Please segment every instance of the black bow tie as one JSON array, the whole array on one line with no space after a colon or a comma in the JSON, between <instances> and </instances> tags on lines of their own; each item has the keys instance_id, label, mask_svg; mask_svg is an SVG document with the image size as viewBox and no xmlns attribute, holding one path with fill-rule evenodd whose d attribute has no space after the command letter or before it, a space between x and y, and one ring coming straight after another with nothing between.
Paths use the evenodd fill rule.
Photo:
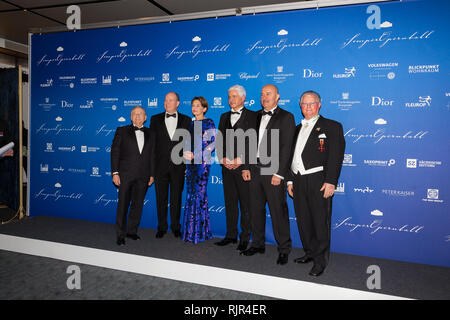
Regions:
<instances>
[{"instance_id":1,"label":"black bow tie","mask_svg":"<svg viewBox=\"0 0 450 320\"><path fill-rule=\"evenodd\" d=\"M240 115L241 113L242 112L237 112L231 111L231 114L235 114Z\"/></svg>"},{"instance_id":2,"label":"black bow tie","mask_svg":"<svg viewBox=\"0 0 450 320\"><path fill-rule=\"evenodd\" d=\"M166 118L172 117L176 118L176 113L172 114L170 114L166 113Z\"/></svg>"},{"instance_id":3,"label":"black bow tie","mask_svg":"<svg viewBox=\"0 0 450 320\"><path fill-rule=\"evenodd\" d=\"M140 131L144 132L144 127L139 128L135 126L134 127L135 132L136 131L140 130Z\"/></svg>"},{"instance_id":4,"label":"black bow tie","mask_svg":"<svg viewBox=\"0 0 450 320\"><path fill-rule=\"evenodd\" d=\"M273 112L271 111L262 111L262 114L263 116L266 115L272 116L273 114Z\"/></svg>"}]
</instances>

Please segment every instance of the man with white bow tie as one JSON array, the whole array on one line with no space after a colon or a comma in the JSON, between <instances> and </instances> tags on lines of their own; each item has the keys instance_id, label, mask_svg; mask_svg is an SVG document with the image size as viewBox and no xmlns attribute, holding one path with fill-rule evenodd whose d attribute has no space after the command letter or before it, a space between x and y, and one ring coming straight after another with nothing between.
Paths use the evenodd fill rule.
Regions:
<instances>
[{"instance_id":1,"label":"man with white bow tie","mask_svg":"<svg viewBox=\"0 0 450 320\"><path fill-rule=\"evenodd\" d=\"M330 247L331 221L331 212L332 200L341 170L345 148L345 141L342 125L338 122L320 116L319 111L321 107L321 99L319 94L313 91L306 91L301 96L300 105L304 119L296 128L292 148L290 176L288 180L288 193L293 198L298 227L305 255L293 261L297 263L307 263L312 261L314 265L309 274L314 277L322 274L328 264Z\"/></svg>"}]
</instances>

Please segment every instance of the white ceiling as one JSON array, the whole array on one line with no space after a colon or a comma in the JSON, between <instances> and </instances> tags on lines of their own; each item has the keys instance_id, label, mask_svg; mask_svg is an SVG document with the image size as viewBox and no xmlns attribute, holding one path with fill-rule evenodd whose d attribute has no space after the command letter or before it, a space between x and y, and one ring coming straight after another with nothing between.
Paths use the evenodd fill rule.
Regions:
<instances>
[{"instance_id":1,"label":"white ceiling","mask_svg":"<svg viewBox=\"0 0 450 320\"><path fill-rule=\"evenodd\" d=\"M156 17L217 10L257 6L292 2L311 1L315 0L190 0L0 0L0 37L27 45L28 37L28 31L33 28L64 27L69 16L66 12L67 7L72 4L78 5L81 10L81 25L86 24L117 21L141 18Z\"/></svg>"}]
</instances>

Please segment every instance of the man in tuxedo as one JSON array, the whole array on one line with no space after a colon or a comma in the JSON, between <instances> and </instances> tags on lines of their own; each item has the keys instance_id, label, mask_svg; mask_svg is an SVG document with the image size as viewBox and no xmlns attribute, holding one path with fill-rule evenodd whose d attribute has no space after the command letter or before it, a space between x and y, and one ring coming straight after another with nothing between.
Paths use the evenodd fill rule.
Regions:
<instances>
[{"instance_id":1,"label":"man in tuxedo","mask_svg":"<svg viewBox=\"0 0 450 320\"><path fill-rule=\"evenodd\" d=\"M175 237L180 237L181 233L180 216L181 212L182 192L184 187L185 169L185 163L175 164L171 158L172 149L180 142L182 138L174 138L175 132L180 129L188 130L192 120L187 116L178 112L177 110L180 103L178 94L174 92L170 92L166 94L164 104L165 112L151 116L150 129L154 133L156 144L155 152L156 156L155 171L155 187L158 222L158 230L155 238L162 238L167 231L168 227L167 218L169 189L170 187L170 213L171 229ZM179 158L183 157L182 151L180 151Z\"/></svg>"},{"instance_id":2,"label":"man in tuxedo","mask_svg":"<svg viewBox=\"0 0 450 320\"><path fill-rule=\"evenodd\" d=\"M261 95L261 102L263 109L257 114L256 131L258 136L257 163L250 166L250 170L242 170L243 179L250 182L250 208L253 237L251 247L242 253L247 256L265 252L266 202L269 207L274 235L278 246L279 255L276 263L283 265L288 262L288 257L292 246L290 236L289 217L286 199L286 184L285 179L288 173L292 142L295 128L294 116L289 112L277 106L278 101L280 97L277 87L273 85L267 85L262 88Z\"/></svg>"},{"instance_id":3,"label":"man in tuxedo","mask_svg":"<svg viewBox=\"0 0 450 320\"><path fill-rule=\"evenodd\" d=\"M228 100L231 110L222 114L220 119L219 128L223 138L222 148L216 144L216 152L220 160L222 167L223 186L225 202L226 222L227 230L225 238L215 244L219 246L223 246L233 243L237 243L239 212L240 207L241 218L240 221L241 232L238 237L240 241L237 250L242 251L246 249L250 240L251 228L249 210L249 201L250 197L249 188L249 181L244 181L242 177L242 169L248 169L249 163L249 156L248 154L250 138L246 138L242 133L255 127L256 123L256 112L249 110L244 107L244 103L246 96L246 92L245 88L239 85L234 85L228 89ZM240 129L244 132L235 132Z\"/></svg>"},{"instance_id":4,"label":"man in tuxedo","mask_svg":"<svg viewBox=\"0 0 450 320\"><path fill-rule=\"evenodd\" d=\"M125 236L134 240L141 239L137 234L138 226L141 218L144 200L148 187L153 183L154 177L154 159L155 155L154 150L154 140L151 131L143 125L146 120L146 111L141 107L134 107L131 112L131 125L119 127L116 130L111 149L111 169L113 177L113 182L119 189L116 222L117 245L125 245ZM127 224L127 215L129 209L128 220Z\"/></svg>"},{"instance_id":5,"label":"man in tuxedo","mask_svg":"<svg viewBox=\"0 0 450 320\"><path fill-rule=\"evenodd\" d=\"M293 261L300 263L307 263L313 260L314 264L309 274L313 276L318 276L322 274L328 264L330 247L331 221L331 211L332 199L339 177L345 152L345 140L342 125L338 122L320 116L321 99L319 94L313 91L307 91L301 95L300 104L304 120L297 126L293 142L291 160L291 170L288 185L289 196L293 197L298 227L305 255Z\"/></svg>"}]
</instances>

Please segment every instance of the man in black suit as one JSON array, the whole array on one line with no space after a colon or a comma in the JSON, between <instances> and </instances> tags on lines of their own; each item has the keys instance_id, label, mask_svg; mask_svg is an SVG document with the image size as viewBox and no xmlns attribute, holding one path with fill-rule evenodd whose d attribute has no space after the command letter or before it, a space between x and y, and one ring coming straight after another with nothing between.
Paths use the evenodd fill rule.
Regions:
<instances>
[{"instance_id":1,"label":"man in black suit","mask_svg":"<svg viewBox=\"0 0 450 320\"><path fill-rule=\"evenodd\" d=\"M167 211L169 191L170 186L170 211L171 229L176 238L181 236L181 228L180 221L182 194L184 186L185 170L185 163L175 164L171 158L172 150L183 138L175 138L179 134L175 134L177 130L183 129L188 130L192 120L187 116L178 112L177 110L180 103L178 94L174 92L168 92L164 102L165 112L152 116L150 123L150 129L154 133L156 144L155 184L158 224L157 238L162 238L168 230L167 215ZM179 158L183 157L182 151L180 151Z\"/></svg>"},{"instance_id":2,"label":"man in black suit","mask_svg":"<svg viewBox=\"0 0 450 320\"><path fill-rule=\"evenodd\" d=\"M300 263L306 263L313 261L314 265L309 274L313 276L318 276L322 274L328 264L330 247L331 221L331 212L332 198L337 184L341 169L345 150L345 140L342 125L338 122L320 116L319 111L321 104L320 95L313 91L307 91L301 95L300 104L304 119L296 128L292 149L290 178L288 184L289 195L293 197L298 227L305 255L293 261Z\"/></svg>"},{"instance_id":3,"label":"man in black suit","mask_svg":"<svg viewBox=\"0 0 450 320\"><path fill-rule=\"evenodd\" d=\"M153 182L154 178L154 140L151 131L143 125L146 120L146 111L141 107L134 107L131 112L131 125L119 127L116 130L111 149L111 170L113 177L113 183L119 188L116 224L117 244L121 245L125 244L125 236L134 240L141 239L137 234L138 226L141 218L144 200L148 188ZM127 224L127 218L128 209L129 209L128 220Z\"/></svg>"},{"instance_id":4,"label":"man in black suit","mask_svg":"<svg viewBox=\"0 0 450 320\"><path fill-rule=\"evenodd\" d=\"M290 237L289 217L286 199L286 179L290 163L291 146L295 128L294 116L289 112L277 106L280 97L277 87L273 85L267 85L262 88L261 95L261 101L263 108L257 116L256 129L258 137L257 164L251 165L250 169L242 172L244 180L250 181L250 207L253 237L251 247L242 253L247 256L265 252L266 202L269 207L274 235L278 246L279 255L276 263L283 265L287 263L292 244Z\"/></svg>"},{"instance_id":5,"label":"man in black suit","mask_svg":"<svg viewBox=\"0 0 450 320\"><path fill-rule=\"evenodd\" d=\"M249 165L249 145L251 137L246 138L244 134L248 129L254 129L256 122L256 113L243 107L246 96L245 88L239 85L234 85L228 89L228 100L231 110L222 114L220 119L219 130L223 138L222 148L216 143L216 152L220 160L222 167L223 187L224 191L227 231L224 239L214 244L219 246L223 246L233 243L237 243L239 212L240 207L241 217L240 222L241 232L239 235L240 242L236 250L242 251L246 249L250 240L251 232L251 227L249 211L249 201L250 197L249 188L249 182L242 179L242 170L248 169ZM243 131L235 131L239 129Z\"/></svg>"}]
</instances>

